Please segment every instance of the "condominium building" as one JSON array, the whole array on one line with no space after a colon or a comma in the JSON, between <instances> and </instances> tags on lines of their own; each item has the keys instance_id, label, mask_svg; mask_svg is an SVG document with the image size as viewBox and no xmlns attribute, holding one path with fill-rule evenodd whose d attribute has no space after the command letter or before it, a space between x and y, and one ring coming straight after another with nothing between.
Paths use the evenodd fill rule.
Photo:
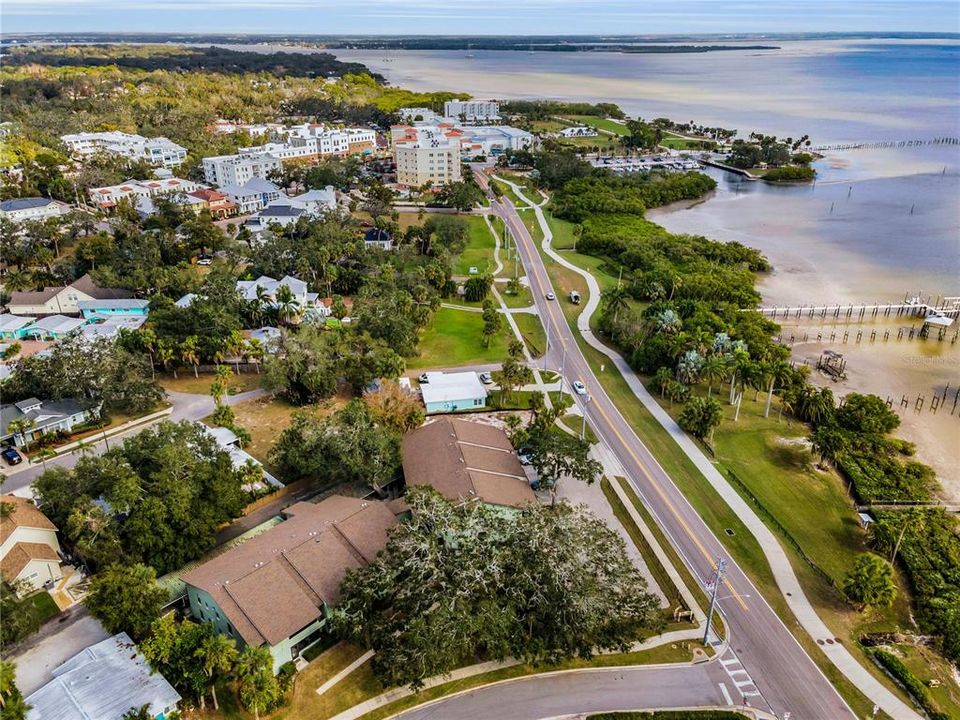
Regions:
<instances>
[{"instance_id":1,"label":"condominium building","mask_svg":"<svg viewBox=\"0 0 960 720\"><path fill-rule=\"evenodd\" d=\"M119 201L125 198L129 199L136 205L138 200L142 198L151 198L163 195L171 195L181 193L186 194L202 189L203 185L189 180L173 177L168 178L137 181L132 180L118 185L92 188L88 191L92 203L102 209L108 209L116 206Z\"/></svg>"},{"instance_id":2,"label":"condominium building","mask_svg":"<svg viewBox=\"0 0 960 720\"><path fill-rule=\"evenodd\" d=\"M283 138L287 144L297 147L306 147L312 150L319 156L343 156L374 149L376 145L376 132L367 128L331 128L321 124L308 123L291 127L285 131Z\"/></svg>"},{"instance_id":3,"label":"condominium building","mask_svg":"<svg viewBox=\"0 0 960 720\"><path fill-rule=\"evenodd\" d=\"M396 165L398 185L407 186L422 186L428 183L437 186L461 180L460 151L459 138L450 136L447 130L441 127L394 127L392 131L394 142L394 158Z\"/></svg>"},{"instance_id":4,"label":"condominium building","mask_svg":"<svg viewBox=\"0 0 960 720\"><path fill-rule=\"evenodd\" d=\"M269 153L252 153L229 155L204 158L202 162L205 180L210 183L220 186L238 186L243 185L253 178L260 178L265 179L270 172L281 170L282 164L280 159Z\"/></svg>"},{"instance_id":5,"label":"condominium building","mask_svg":"<svg viewBox=\"0 0 960 720\"><path fill-rule=\"evenodd\" d=\"M187 158L187 150L165 137L148 138L138 135L115 131L107 132L80 133L61 136L61 140L74 156L87 157L101 153L106 153L128 158L135 161L145 161L154 167L174 167L182 163Z\"/></svg>"},{"instance_id":6,"label":"condominium building","mask_svg":"<svg viewBox=\"0 0 960 720\"><path fill-rule=\"evenodd\" d=\"M462 118L469 122L480 120L487 121L499 119L499 103L492 101L465 101L453 100L444 103L444 116L450 118Z\"/></svg>"}]
</instances>

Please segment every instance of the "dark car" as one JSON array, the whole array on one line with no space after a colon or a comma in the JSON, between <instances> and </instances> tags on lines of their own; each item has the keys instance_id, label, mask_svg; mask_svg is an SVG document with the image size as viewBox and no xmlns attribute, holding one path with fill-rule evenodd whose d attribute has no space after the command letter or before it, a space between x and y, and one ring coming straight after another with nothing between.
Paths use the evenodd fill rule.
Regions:
<instances>
[{"instance_id":1,"label":"dark car","mask_svg":"<svg viewBox=\"0 0 960 720\"><path fill-rule=\"evenodd\" d=\"M16 465L22 462L22 458L18 451L12 447L8 447L3 449L1 454L8 465Z\"/></svg>"}]
</instances>

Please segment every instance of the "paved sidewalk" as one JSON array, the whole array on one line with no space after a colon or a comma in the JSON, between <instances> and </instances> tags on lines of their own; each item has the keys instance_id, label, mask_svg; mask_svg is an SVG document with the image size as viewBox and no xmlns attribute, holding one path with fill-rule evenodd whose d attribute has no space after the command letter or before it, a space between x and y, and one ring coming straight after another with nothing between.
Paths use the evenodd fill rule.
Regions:
<instances>
[{"instance_id":1,"label":"paved sidewalk","mask_svg":"<svg viewBox=\"0 0 960 720\"><path fill-rule=\"evenodd\" d=\"M921 716L903 702L868 672L844 646L836 641L834 635L817 614L804 592L786 554L777 538L726 480L699 448L647 391L623 357L596 338L590 329L589 322L600 301L600 287L593 275L570 262L551 249L552 233L539 205L533 207L544 235L542 246L547 255L561 265L581 275L588 284L589 298L577 320L577 327L587 343L611 359L637 398L677 443L714 489L733 510L758 541L772 570L776 583L790 609L809 636L817 642L823 652L851 683L889 715L898 720L918 720ZM518 184L507 182L521 199L529 203Z\"/></svg>"}]
</instances>

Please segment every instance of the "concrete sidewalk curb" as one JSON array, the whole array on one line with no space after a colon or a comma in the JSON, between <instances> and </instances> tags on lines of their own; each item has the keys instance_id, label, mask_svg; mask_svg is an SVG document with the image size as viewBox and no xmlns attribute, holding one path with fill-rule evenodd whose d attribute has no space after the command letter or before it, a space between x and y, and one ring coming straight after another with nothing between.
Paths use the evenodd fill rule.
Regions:
<instances>
[{"instance_id":1,"label":"concrete sidewalk curb","mask_svg":"<svg viewBox=\"0 0 960 720\"><path fill-rule=\"evenodd\" d=\"M603 667L576 668L534 673L487 683L445 695L412 707L422 708L477 689L537 678L573 673L619 672L625 669L664 668L692 665L692 663L663 663L644 665L630 665ZM334 716L329 720L357 720L367 714L384 706L415 694L409 687L395 688L352 707ZM426 679L422 689L426 689L487 673L520 665L522 661L509 659L501 662L488 662L457 669L445 676L436 676ZM628 652L647 650L675 642L696 639L689 637L690 631L677 631L653 637L633 645ZM709 662L715 661L721 655L715 654ZM405 712L413 708L408 708L399 712Z\"/></svg>"},{"instance_id":2,"label":"concrete sidewalk curb","mask_svg":"<svg viewBox=\"0 0 960 720\"><path fill-rule=\"evenodd\" d=\"M779 720L776 716L760 709L726 705L716 705L718 706L682 707L671 708L670 712L681 712L686 711L691 712L718 711L740 713L745 717L755 720ZM624 710L616 709L608 711L593 712L585 714L579 713L544 718L541 720L586 720L608 712L621 714L626 713L645 713L664 712L665 708L637 708L630 710Z\"/></svg>"},{"instance_id":3,"label":"concrete sidewalk curb","mask_svg":"<svg viewBox=\"0 0 960 720\"><path fill-rule=\"evenodd\" d=\"M836 642L833 634L819 616L806 596L779 540L688 436L649 393L624 358L596 338L590 328L589 322L600 301L600 287L593 275L561 257L551 248L552 234L539 205L532 205L544 234L542 249L550 258L584 278L588 285L590 296L577 321L578 330L589 345L611 359L635 396L674 440L713 488L738 516L760 545L786 603L804 630L817 644L824 654L856 688L895 720L919 720L921 716L880 683L842 644ZM520 199L531 204L517 184L499 178L509 185ZM651 452L652 461L658 462Z\"/></svg>"}]
</instances>

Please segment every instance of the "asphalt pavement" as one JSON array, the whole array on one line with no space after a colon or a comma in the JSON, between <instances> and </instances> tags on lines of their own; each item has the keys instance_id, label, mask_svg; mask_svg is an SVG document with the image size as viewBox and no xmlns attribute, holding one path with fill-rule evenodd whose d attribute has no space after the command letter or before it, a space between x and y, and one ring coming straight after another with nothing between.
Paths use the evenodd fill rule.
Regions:
<instances>
[{"instance_id":1,"label":"asphalt pavement","mask_svg":"<svg viewBox=\"0 0 960 720\"><path fill-rule=\"evenodd\" d=\"M536 305L551 340L546 362L554 370L563 362L567 380L580 380L586 384L592 400L583 405L589 423L616 456L643 501L703 587L712 577L717 559L727 560L725 587L721 590L719 603L732 643L731 667L735 668L733 699L766 709L781 717L788 712L794 720L823 720L855 717L852 711L728 553L637 436L608 396L587 363L564 316L558 300L546 300L546 293L555 292L533 239L508 199L492 203L493 212L506 222L517 243Z\"/></svg>"}]
</instances>

